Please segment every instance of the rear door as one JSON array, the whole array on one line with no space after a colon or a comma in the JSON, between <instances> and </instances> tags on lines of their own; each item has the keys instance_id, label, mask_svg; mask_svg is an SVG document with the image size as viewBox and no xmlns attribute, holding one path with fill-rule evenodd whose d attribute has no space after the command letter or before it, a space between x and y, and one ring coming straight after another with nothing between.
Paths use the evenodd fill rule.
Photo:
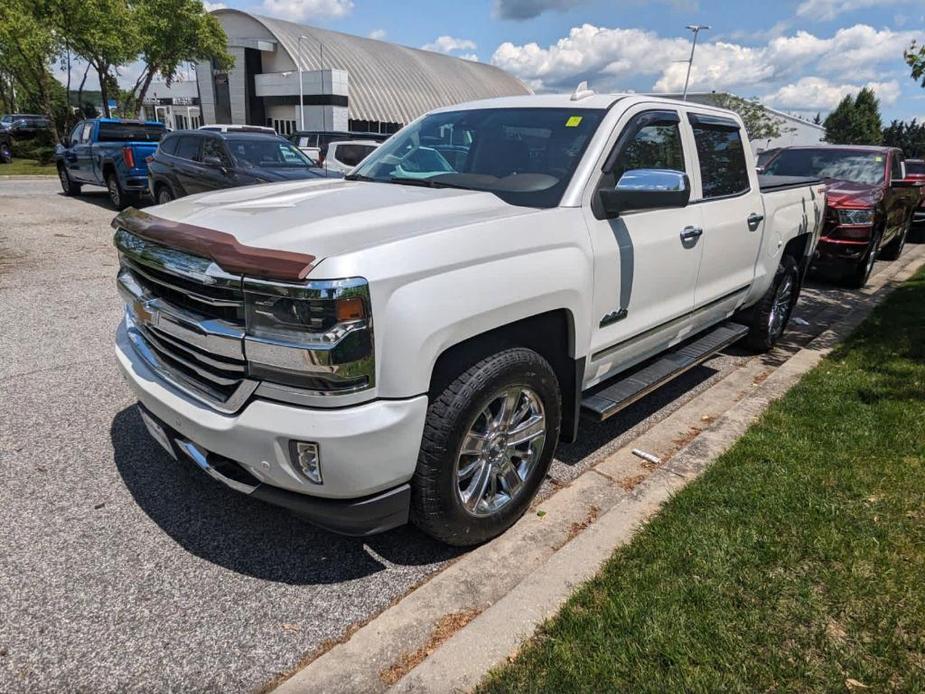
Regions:
<instances>
[{"instance_id":1,"label":"rear door","mask_svg":"<svg viewBox=\"0 0 925 694\"><path fill-rule=\"evenodd\" d=\"M175 179L186 195L201 192L205 189L200 176L200 166L195 160L199 158L201 143L204 137L191 133L190 134L180 135L175 154L172 161Z\"/></svg>"},{"instance_id":2,"label":"rear door","mask_svg":"<svg viewBox=\"0 0 925 694\"><path fill-rule=\"evenodd\" d=\"M762 199L746 136L738 121L728 116L688 111L688 122L695 145L697 165L692 204L700 209L703 229L702 244L703 255L695 292L696 328L706 327L727 314L743 300L755 278L755 270L764 231Z\"/></svg>"},{"instance_id":3,"label":"rear door","mask_svg":"<svg viewBox=\"0 0 925 694\"><path fill-rule=\"evenodd\" d=\"M696 281L703 249L697 234L701 224L700 206L626 212L614 219L600 219L591 202L601 188L614 186L626 171L642 169L658 169L691 173L693 165L692 146L682 127L680 108L641 104L627 111L611 135L604 158L596 166L600 173L613 162L612 172L598 174L583 207L594 250L594 290L592 316L593 326L590 363L586 369L585 387L589 387L682 340L688 335Z\"/></svg>"}]
</instances>

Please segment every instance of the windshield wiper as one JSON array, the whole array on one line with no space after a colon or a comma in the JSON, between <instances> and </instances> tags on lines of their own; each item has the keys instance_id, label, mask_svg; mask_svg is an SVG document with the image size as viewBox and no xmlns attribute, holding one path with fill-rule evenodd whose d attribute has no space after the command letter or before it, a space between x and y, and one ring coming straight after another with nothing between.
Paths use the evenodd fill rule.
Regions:
<instances>
[{"instance_id":1,"label":"windshield wiper","mask_svg":"<svg viewBox=\"0 0 925 694\"><path fill-rule=\"evenodd\" d=\"M344 176L345 180L355 181L376 182L382 182L382 180L359 174L351 174Z\"/></svg>"},{"instance_id":2,"label":"windshield wiper","mask_svg":"<svg viewBox=\"0 0 925 694\"><path fill-rule=\"evenodd\" d=\"M391 177L388 181L394 184L434 188L450 188L466 190L474 190L467 186L432 179L420 179L401 177Z\"/></svg>"}]
</instances>

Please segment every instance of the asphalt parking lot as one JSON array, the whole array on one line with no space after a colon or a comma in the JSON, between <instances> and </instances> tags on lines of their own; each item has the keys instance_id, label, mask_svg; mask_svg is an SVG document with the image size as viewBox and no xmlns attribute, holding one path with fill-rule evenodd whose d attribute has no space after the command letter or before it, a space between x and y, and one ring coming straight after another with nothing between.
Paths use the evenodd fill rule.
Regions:
<instances>
[{"instance_id":1,"label":"asphalt parking lot","mask_svg":"<svg viewBox=\"0 0 925 694\"><path fill-rule=\"evenodd\" d=\"M302 657L376 614L459 554L406 527L365 541L335 537L276 509L234 494L189 465L173 462L148 436L116 367L111 340L121 312L114 281L117 264L109 222L114 215L102 191L77 199L62 196L55 180L0 181L0 448L0 648L0 691L254 690L297 665ZM569 480L753 356L732 348L602 425L584 425L579 443L559 448L548 488ZM846 291L811 285L799 306L796 324L781 352L763 358L770 366L824 329L829 318L843 310Z\"/></svg>"}]
</instances>

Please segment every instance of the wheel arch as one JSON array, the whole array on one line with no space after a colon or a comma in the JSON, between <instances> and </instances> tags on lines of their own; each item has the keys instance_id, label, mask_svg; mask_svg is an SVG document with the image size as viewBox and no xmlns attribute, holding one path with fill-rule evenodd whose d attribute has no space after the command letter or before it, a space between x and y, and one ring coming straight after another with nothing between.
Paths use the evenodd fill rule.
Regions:
<instances>
[{"instance_id":1,"label":"wheel arch","mask_svg":"<svg viewBox=\"0 0 925 694\"><path fill-rule=\"evenodd\" d=\"M562 440L568 442L575 440L579 419L581 390L585 360L575 357L575 318L571 310L563 308L540 313L497 327L467 338L448 347L438 355L431 372L429 394L432 399L444 390L460 373L487 356L512 347L524 347L537 352L550 364L558 379L562 398Z\"/></svg>"}]
</instances>

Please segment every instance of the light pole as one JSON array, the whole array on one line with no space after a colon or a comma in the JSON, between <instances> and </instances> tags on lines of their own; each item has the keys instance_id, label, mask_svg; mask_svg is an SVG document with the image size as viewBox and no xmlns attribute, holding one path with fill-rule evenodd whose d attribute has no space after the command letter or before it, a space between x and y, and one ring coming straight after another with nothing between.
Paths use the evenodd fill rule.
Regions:
<instances>
[{"instance_id":1,"label":"light pole","mask_svg":"<svg viewBox=\"0 0 925 694\"><path fill-rule=\"evenodd\" d=\"M301 57L302 56L301 43L303 39L308 40L310 37L301 33L298 38L298 56L297 60L299 76L300 100L300 130L305 131L304 116L304 100L303 73ZM321 93L324 94L323 56L323 43L319 40L319 57L321 81ZM322 105L322 130L325 130L325 122L324 105Z\"/></svg>"},{"instance_id":2,"label":"light pole","mask_svg":"<svg viewBox=\"0 0 925 694\"><path fill-rule=\"evenodd\" d=\"M699 32L702 30L708 30L712 27L706 25L693 24L695 25L687 25L687 29L693 32L693 38L691 50L683 92L682 100L686 102L689 80L696 46Z\"/></svg>"}]
</instances>

